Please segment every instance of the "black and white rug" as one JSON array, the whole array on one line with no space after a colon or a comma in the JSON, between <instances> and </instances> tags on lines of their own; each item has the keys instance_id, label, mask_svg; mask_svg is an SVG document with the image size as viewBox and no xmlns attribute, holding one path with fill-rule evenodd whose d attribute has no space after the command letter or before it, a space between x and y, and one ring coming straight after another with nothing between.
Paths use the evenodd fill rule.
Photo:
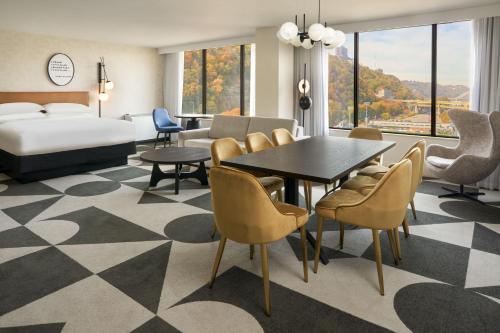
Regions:
<instances>
[{"instance_id":1,"label":"black and white rug","mask_svg":"<svg viewBox=\"0 0 500 333\"><path fill-rule=\"evenodd\" d=\"M151 166L132 156L127 166L22 185L0 174L0 332L262 332L298 332L313 331L336 332L375 332L379 331L416 332L500 332L500 192L488 192L484 199L492 204L485 206L472 202L437 198L441 184L427 181L420 187L415 200L418 212L417 221L408 214L412 236L407 239L401 238L403 260L398 267L393 264L386 236L382 236L385 288L386 296L379 296L370 230L347 229L344 249L339 250L337 224L328 220L324 234L324 250L330 260L328 265L320 265L318 274L309 273L309 283L303 283L298 234L270 246L270 265L272 317L265 317L262 307L262 288L259 253L250 261L247 246L228 241L214 289L210 290L206 286L219 240L210 238L212 219L209 188L190 181L182 181L180 195L174 195L172 181L162 181L156 189L147 191ZM313 200L317 200L324 194L322 185L313 189ZM308 228L315 231L314 214Z\"/></svg>"}]
</instances>

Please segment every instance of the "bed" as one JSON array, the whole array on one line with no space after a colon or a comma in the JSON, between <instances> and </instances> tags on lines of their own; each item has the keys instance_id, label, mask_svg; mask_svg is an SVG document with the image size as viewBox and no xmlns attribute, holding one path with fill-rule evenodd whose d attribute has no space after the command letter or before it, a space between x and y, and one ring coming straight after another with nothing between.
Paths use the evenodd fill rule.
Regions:
<instances>
[{"instance_id":1,"label":"bed","mask_svg":"<svg viewBox=\"0 0 500 333\"><path fill-rule=\"evenodd\" d=\"M72 105L89 106L88 92L0 92L0 171L23 183L107 168L126 164L128 155L136 153L134 124L126 121L113 119L98 118L89 111L55 112L63 106ZM54 111L44 112L22 112L18 114L12 111L2 114L1 106L9 106L19 102L32 103L48 107L52 106Z\"/></svg>"}]
</instances>

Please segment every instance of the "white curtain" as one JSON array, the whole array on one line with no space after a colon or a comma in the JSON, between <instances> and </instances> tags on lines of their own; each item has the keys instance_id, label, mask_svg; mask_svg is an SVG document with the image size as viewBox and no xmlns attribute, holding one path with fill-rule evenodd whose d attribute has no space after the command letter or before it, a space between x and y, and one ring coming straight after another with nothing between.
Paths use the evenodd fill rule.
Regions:
<instances>
[{"instance_id":1,"label":"white curtain","mask_svg":"<svg viewBox=\"0 0 500 333\"><path fill-rule=\"evenodd\" d=\"M164 82L163 86L164 90L164 107L168 110L170 117L174 122L177 118L174 117L174 115L182 113L183 78L184 66L184 52L165 54L164 77Z\"/></svg>"},{"instance_id":2,"label":"white curtain","mask_svg":"<svg viewBox=\"0 0 500 333\"><path fill-rule=\"evenodd\" d=\"M305 112L305 123L302 125L302 111L299 106L298 101L301 95L298 91L296 86L294 96L294 114L300 125L304 126L304 134L312 136L328 136L328 54L322 45L316 45L313 49L307 50L301 47L295 48L294 61L294 82L297 84L304 76L304 64L307 64L307 78L310 83L310 91L308 95L312 100L312 105L310 109Z\"/></svg>"},{"instance_id":3,"label":"white curtain","mask_svg":"<svg viewBox=\"0 0 500 333\"><path fill-rule=\"evenodd\" d=\"M473 79L473 83L471 91L471 110L483 113L489 113L495 111L500 111L500 17L478 19L473 21L474 64ZM500 166L488 177L482 181L478 182L478 186L489 189L500 189Z\"/></svg>"}]
</instances>

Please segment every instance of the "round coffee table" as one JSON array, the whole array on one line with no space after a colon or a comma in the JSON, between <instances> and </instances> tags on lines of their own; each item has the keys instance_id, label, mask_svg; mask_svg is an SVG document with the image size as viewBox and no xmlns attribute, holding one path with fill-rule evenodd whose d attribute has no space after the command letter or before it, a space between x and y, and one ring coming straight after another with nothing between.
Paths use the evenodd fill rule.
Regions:
<instances>
[{"instance_id":1,"label":"round coffee table","mask_svg":"<svg viewBox=\"0 0 500 333\"><path fill-rule=\"evenodd\" d=\"M163 179L175 179L175 194L179 194L179 183L180 179L193 178L198 179L202 185L208 185L208 180L204 161L210 160L211 156L209 150L205 148L183 147L168 147L149 151L142 153L140 159L147 162L153 163L153 167L149 186L153 187L157 186L158 182ZM182 172L181 169L183 164L190 164L192 163L199 163L198 169L192 172ZM175 165L175 171L172 173L165 173L159 168L159 164Z\"/></svg>"}]
</instances>

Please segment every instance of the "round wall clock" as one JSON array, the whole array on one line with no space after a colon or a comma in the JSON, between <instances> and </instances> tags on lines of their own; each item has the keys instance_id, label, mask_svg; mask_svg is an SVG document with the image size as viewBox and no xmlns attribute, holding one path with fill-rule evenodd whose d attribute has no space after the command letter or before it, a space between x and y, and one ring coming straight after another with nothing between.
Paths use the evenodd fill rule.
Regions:
<instances>
[{"instance_id":1,"label":"round wall clock","mask_svg":"<svg viewBox=\"0 0 500 333\"><path fill-rule=\"evenodd\" d=\"M47 68L49 77L51 81L55 84L59 86L63 86L68 84L72 81L74 74L74 65L71 59L66 55L61 53L57 53L52 56L49 60Z\"/></svg>"}]
</instances>

